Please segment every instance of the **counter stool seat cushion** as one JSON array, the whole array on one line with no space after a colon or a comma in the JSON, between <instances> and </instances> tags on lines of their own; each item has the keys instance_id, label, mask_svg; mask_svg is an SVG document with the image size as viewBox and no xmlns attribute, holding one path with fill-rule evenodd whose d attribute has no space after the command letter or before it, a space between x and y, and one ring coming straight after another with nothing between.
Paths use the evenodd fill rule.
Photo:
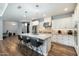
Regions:
<instances>
[{"instance_id":1,"label":"counter stool seat cushion","mask_svg":"<svg viewBox=\"0 0 79 59\"><path fill-rule=\"evenodd\" d=\"M30 41L30 37L28 40L26 36L24 36L22 37L24 42L27 43L31 42Z\"/></svg>"},{"instance_id":2,"label":"counter stool seat cushion","mask_svg":"<svg viewBox=\"0 0 79 59\"><path fill-rule=\"evenodd\" d=\"M39 41L38 41L35 39L31 39L31 43L34 47L38 47L42 45L44 43Z\"/></svg>"}]
</instances>

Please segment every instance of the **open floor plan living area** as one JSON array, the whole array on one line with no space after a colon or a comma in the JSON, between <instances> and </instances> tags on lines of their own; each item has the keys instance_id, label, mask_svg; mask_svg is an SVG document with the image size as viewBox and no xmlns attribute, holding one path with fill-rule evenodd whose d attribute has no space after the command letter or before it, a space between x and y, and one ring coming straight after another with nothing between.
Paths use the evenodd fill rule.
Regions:
<instances>
[{"instance_id":1,"label":"open floor plan living area","mask_svg":"<svg viewBox=\"0 0 79 59\"><path fill-rule=\"evenodd\" d=\"M0 56L79 56L79 4L77 3L0 3Z\"/></svg>"}]
</instances>

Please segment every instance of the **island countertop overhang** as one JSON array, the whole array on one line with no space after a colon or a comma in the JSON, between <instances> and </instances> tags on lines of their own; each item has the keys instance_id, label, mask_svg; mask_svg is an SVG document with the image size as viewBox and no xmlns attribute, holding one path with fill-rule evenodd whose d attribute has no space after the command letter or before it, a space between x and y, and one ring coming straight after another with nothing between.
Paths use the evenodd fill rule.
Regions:
<instances>
[{"instance_id":1,"label":"island countertop overhang","mask_svg":"<svg viewBox=\"0 0 79 59\"><path fill-rule=\"evenodd\" d=\"M24 36L32 37L39 38L43 40L44 40L51 37L51 34L34 34L28 33L24 33L19 35Z\"/></svg>"}]
</instances>

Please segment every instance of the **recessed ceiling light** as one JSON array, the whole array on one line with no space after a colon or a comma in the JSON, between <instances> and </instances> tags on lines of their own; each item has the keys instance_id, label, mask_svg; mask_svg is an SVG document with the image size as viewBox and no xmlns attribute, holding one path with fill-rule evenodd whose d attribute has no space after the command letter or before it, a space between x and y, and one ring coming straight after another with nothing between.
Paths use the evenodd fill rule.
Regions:
<instances>
[{"instance_id":1,"label":"recessed ceiling light","mask_svg":"<svg viewBox=\"0 0 79 59\"><path fill-rule=\"evenodd\" d=\"M27 11L24 12L27 13Z\"/></svg>"},{"instance_id":2,"label":"recessed ceiling light","mask_svg":"<svg viewBox=\"0 0 79 59\"><path fill-rule=\"evenodd\" d=\"M68 8L64 8L64 11L68 11Z\"/></svg>"},{"instance_id":3,"label":"recessed ceiling light","mask_svg":"<svg viewBox=\"0 0 79 59\"><path fill-rule=\"evenodd\" d=\"M16 8L20 9L23 7L19 6Z\"/></svg>"},{"instance_id":4,"label":"recessed ceiling light","mask_svg":"<svg viewBox=\"0 0 79 59\"><path fill-rule=\"evenodd\" d=\"M36 5L36 7L39 7L39 5Z\"/></svg>"}]
</instances>

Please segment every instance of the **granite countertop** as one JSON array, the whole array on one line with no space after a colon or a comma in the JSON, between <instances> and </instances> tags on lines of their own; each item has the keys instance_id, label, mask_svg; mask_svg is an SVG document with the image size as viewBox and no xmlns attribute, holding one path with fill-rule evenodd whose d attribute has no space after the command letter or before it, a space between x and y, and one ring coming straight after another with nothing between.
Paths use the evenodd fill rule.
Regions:
<instances>
[{"instance_id":1,"label":"granite countertop","mask_svg":"<svg viewBox=\"0 0 79 59\"><path fill-rule=\"evenodd\" d=\"M25 36L33 37L38 38L39 38L43 40L44 40L51 37L51 34L34 34L28 33L24 33L20 35Z\"/></svg>"}]
</instances>

